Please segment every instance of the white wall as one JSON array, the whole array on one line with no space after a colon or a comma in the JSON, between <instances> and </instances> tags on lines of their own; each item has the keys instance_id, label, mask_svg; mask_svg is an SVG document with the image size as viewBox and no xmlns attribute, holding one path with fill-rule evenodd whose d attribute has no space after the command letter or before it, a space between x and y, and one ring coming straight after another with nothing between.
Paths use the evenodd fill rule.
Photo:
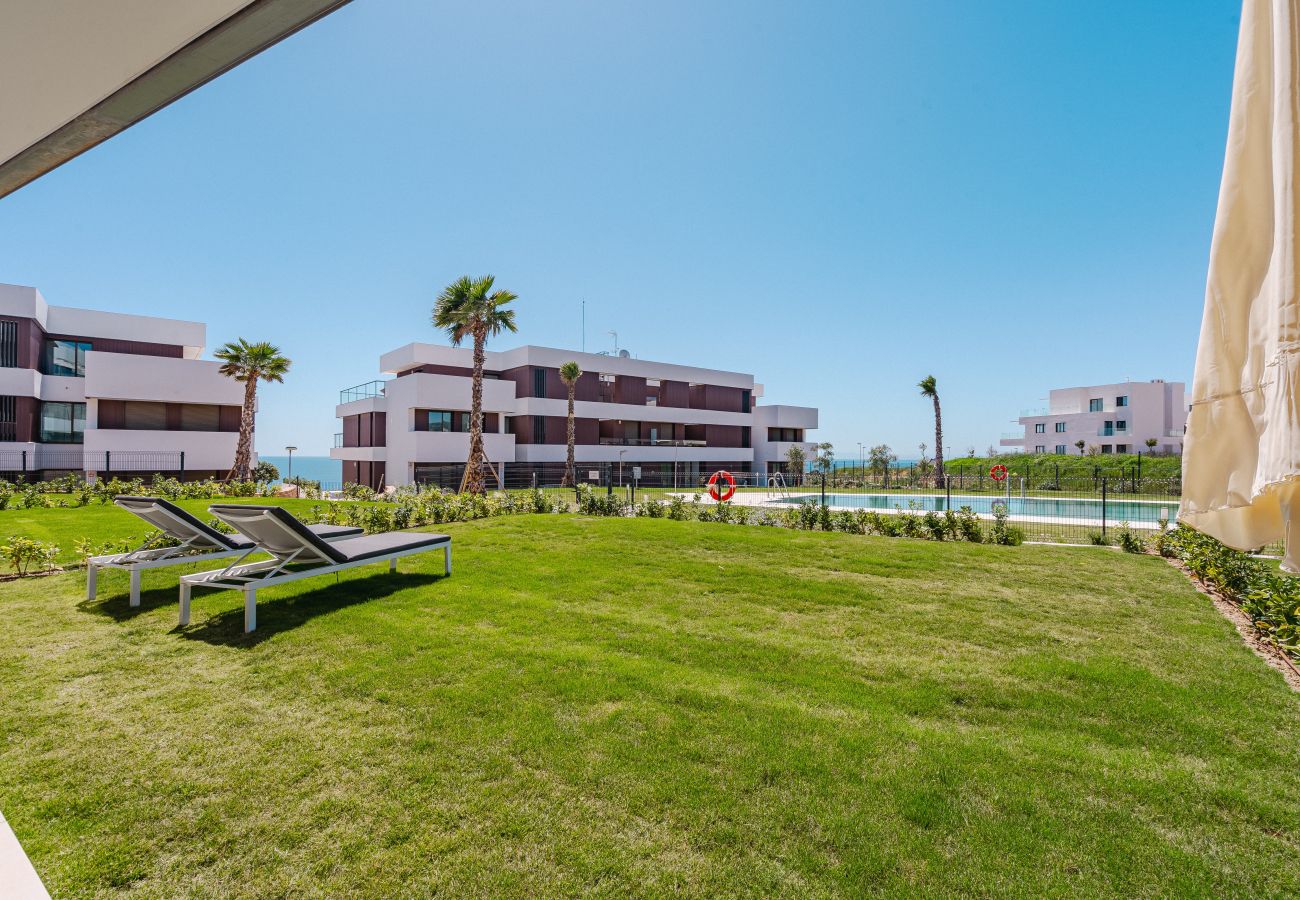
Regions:
<instances>
[{"instance_id":1,"label":"white wall","mask_svg":"<svg viewBox=\"0 0 1300 900\"><path fill-rule=\"evenodd\" d=\"M114 451L184 452L186 470L228 469L233 463L238 437L238 433L191 432L144 430L105 430L86 428L84 448L88 453Z\"/></svg>"},{"instance_id":2,"label":"white wall","mask_svg":"<svg viewBox=\"0 0 1300 900\"><path fill-rule=\"evenodd\" d=\"M92 350L86 356L85 396L96 398L227 405L242 405L244 384L220 374L220 364L214 361L191 360L107 353Z\"/></svg>"}]
</instances>

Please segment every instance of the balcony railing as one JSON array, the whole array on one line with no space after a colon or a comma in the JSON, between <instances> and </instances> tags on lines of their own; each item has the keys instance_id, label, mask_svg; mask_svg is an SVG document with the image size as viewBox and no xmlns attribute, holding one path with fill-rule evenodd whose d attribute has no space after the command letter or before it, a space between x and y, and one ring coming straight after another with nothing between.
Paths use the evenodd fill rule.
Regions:
<instances>
[{"instance_id":1,"label":"balcony railing","mask_svg":"<svg viewBox=\"0 0 1300 900\"><path fill-rule=\"evenodd\" d=\"M610 446L633 446L676 447L703 447L708 446L706 441L700 440L678 440L664 439L658 440L627 438L613 438L601 437L599 445Z\"/></svg>"},{"instance_id":2,"label":"balcony railing","mask_svg":"<svg viewBox=\"0 0 1300 900\"><path fill-rule=\"evenodd\" d=\"M1102 426L1097 429L1097 436L1107 437L1120 436L1127 436L1131 433L1127 427L1113 427L1109 428Z\"/></svg>"},{"instance_id":3,"label":"balcony railing","mask_svg":"<svg viewBox=\"0 0 1300 900\"><path fill-rule=\"evenodd\" d=\"M344 446L343 441L343 433L335 433L333 437L333 448L340 448Z\"/></svg>"},{"instance_id":4,"label":"balcony railing","mask_svg":"<svg viewBox=\"0 0 1300 900\"><path fill-rule=\"evenodd\" d=\"M384 395L386 382L382 380L376 380L341 390L339 404L343 404L355 401Z\"/></svg>"}]
</instances>

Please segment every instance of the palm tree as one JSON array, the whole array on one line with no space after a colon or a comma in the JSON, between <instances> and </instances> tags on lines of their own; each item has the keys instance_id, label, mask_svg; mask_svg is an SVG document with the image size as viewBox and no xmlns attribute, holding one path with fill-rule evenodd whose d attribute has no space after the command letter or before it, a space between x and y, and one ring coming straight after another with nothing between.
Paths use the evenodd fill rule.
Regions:
<instances>
[{"instance_id":1,"label":"palm tree","mask_svg":"<svg viewBox=\"0 0 1300 900\"><path fill-rule=\"evenodd\" d=\"M215 352L215 357L222 362L219 373L245 383L239 435L235 458L227 479L243 481L250 480L252 471L251 456L258 381L282 382L291 365L291 360L281 355L279 348L267 342L251 343L240 337L236 342L228 342Z\"/></svg>"},{"instance_id":2,"label":"palm tree","mask_svg":"<svg viewBox=\"0 0 1300 900\"><path fill-rule=\"evenodd\" d=\"M503 308L517 298L517 294L504 290L493 291L494 276L488 275L475 279L463 276L445 287L436 299L432 315L433 326L446 330L453 346L459 346L467 336L473 339L473 364L471 405L470 444L466 468L460 488L462 492L484 493L482 465L486 458L483 447L482 426L482 389L486 339L505 331L516 332L515 311Z\"/></svg>"},{"instance_id":3,"label":"palm tree","mask_svg":"<svg viewBox=\"0 0 1300 900\"><path fill-rule=\"evenodd\" d=\"M923 396L931 398L933 402L935 425L935 455L934 460L935 484L940 487L944 486L944 475L942 421L940 403L935 377L928 374L918 385Z\"/></svg>"},{"instance_id":4,"label":"palm tree","mask_svg":"<svg viewBox=\"0 0 1300 900\"><path fill-rule=\"evenodd\" d=\"M1084 455L1085 441L1081 439L1082 440L1077 440L1074 444L1079 451L1081 455Z\"/></svg>"},{"instance_id":5,"label":"palm tree","mask_svg":"<svg viewBox=\"0 0 1300 900\"><path fill-rule=\"evenodd\" d=\"M562 382L566 385L568 397L567 418L567 444L566 467L561 486L570 487L575 484L574 470L575 464L575 423L574 412L576 384L583 373L577 361L571 361L562 365L559 369L559 376Z\"/></svg>"}]
</instances>

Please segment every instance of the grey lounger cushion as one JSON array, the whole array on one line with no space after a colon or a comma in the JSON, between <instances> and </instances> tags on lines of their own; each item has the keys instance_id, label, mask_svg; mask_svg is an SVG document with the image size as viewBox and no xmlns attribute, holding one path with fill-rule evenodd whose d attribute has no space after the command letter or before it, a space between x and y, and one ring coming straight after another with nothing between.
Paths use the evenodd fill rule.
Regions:
<instances>
[{"instance_id":1,"label":"grey lounger cushion","mask_svg":"<svg viewBox=\"0 0 1300 900\"><path fill-rule=\"evenodd\" d=\"M241 534L227 535L214 529L190 513L163 498L131 495L120 495L113 500L115 504L135 514L172 538L183 541L193 536L179 531L176 523L164 517L157 516L151 507L161 508L184 523L216 548L235 550L246 550L253 547L254 543ZM321 524L306 527L314 534L325 540L363 535L361 527Z\"/></svg>"}]
</instances>

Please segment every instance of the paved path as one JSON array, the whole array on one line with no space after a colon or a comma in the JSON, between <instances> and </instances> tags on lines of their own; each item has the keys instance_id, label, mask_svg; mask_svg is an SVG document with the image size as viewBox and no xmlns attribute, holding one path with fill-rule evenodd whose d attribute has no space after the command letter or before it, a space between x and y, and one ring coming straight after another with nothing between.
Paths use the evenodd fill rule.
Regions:
<instances>
[{"instance_id":1,"label":"paved path","mask_svg":"<svg viewBox=\"0 0 1300 900\"><path fill-rule=\"evenodd\" d=\"M49 895L2 813L0 813L0 896L8 900L49 900Z\"/></svg>"}]
</instances>

